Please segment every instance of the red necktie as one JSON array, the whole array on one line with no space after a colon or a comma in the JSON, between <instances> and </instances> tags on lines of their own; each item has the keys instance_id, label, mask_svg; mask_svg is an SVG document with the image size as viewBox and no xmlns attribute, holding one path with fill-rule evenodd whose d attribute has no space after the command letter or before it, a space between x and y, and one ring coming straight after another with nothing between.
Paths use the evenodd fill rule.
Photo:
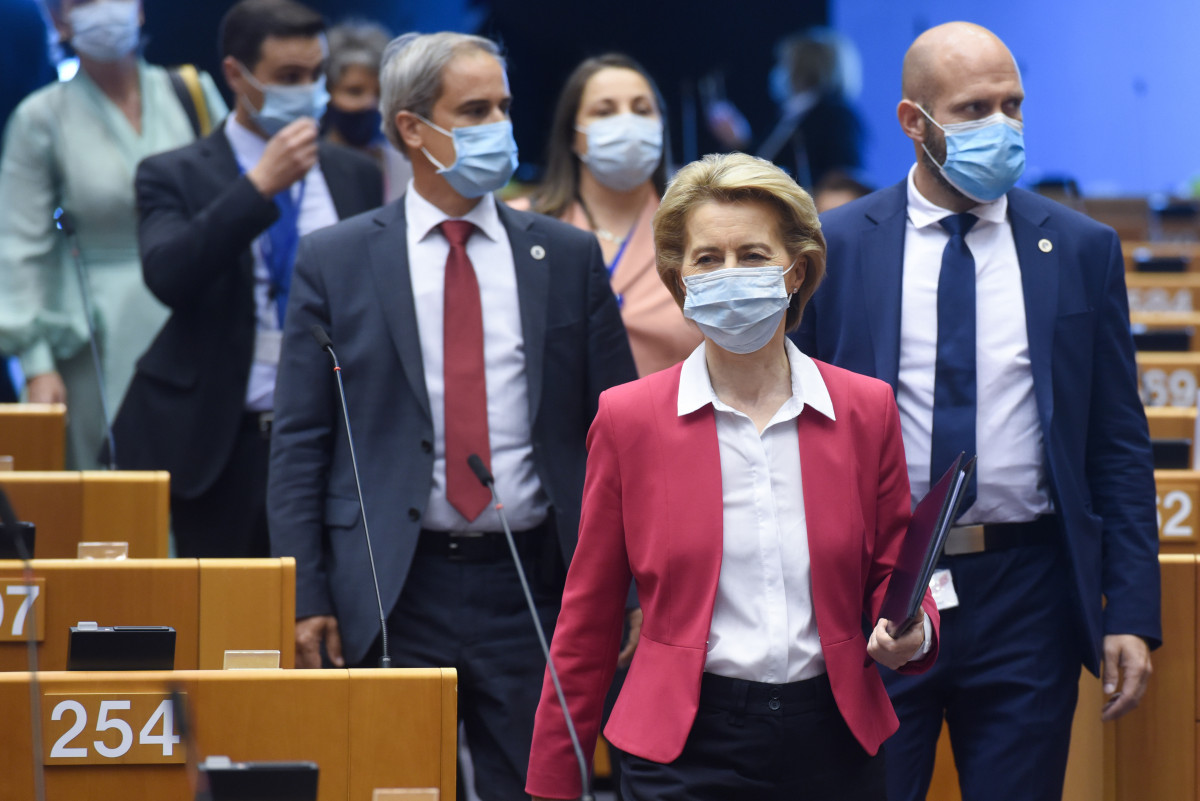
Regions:
<instances>
[{"instance_id":1,"label":"red necktie","mask_svg":"<svg viewBox=\"0 0 1200 801\"><path fill-rule=\"evenodd\" d=\"M478 454L486 465L491 464L487 412L487 396L481 299L475 272L466 250L466 243L475 230L474 223L458 220L446 220L439 226L450 246L446 263L444 287L444 431L447 489L447 500L468 521L474 521L491 501L491 492L479 482L466 461L471 454Z\"/></svg>"}]
</instances>

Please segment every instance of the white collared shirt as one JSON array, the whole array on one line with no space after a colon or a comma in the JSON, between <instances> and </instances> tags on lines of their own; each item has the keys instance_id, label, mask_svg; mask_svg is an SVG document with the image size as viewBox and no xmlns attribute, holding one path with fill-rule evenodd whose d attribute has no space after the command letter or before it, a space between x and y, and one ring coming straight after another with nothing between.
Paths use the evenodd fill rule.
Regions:
<instances>
[{"instance_id":1,"label":"white collared shirt","mask_svg":"<svg viewBox=\"0 0 1200 801\"><path fill-rule=\"evenodd\" d=\"M1007 196L976 206L969 211L979 218L965 238L974 259L976 274L977 466L978 500L959 520L963 523L1025 522L1052 510L1043 462L1043 441L1034 393L1021 273L1007 211ZM943 252L950 236L938 221L954 213L930 202L915 188L915 165L908 176L906 233L904 249L900 355L897 396L914 503L929 491L931 440L937 348L937 292Z\"/></svg>"},{"instance_id":2,"label":"white collared shirt","mask_svg":"<svg viewBox=\"0 0 1200 801\"><path fill-rule=\"evenodd\" d=\"M814 362L785 339L793 391L760 434L751 418L720 401L711 385L703 343L685 360L680 377L677 412L681 417L711 403L714 410L721 465L723 513L723 551L709 638L705 671L728 677L778 684L808 679L826 672L813 608L808 540L796 419L806 405L833 420L834 412L828 390Z\"/></svg>"},{"instance_id":3,"label":"white collared shirt","mask_svg":"<svg viewBox=\"0 0 1200 801\"><path fill-rule=\"evenodd\" d=\"M281 340L281 335L276 303L270 296L270 275L262 254L262 239L268 235L264 231L251 246L254 263L254 292L256 311L256 334L255 353L246 392L245 407L248 411L268 411L272 409ZM337 223L339 218L319 163L310 169L303 182L304 190L298 223L299 236ZM225 120L225 133L242 172L248 172L262 159L268 141L238 123L235 114L230 113ZM299 197L301 181L291 186L292 197Z\"/></svg>"},{"instance_id":4,"label":"white collared shirt","mask_svg":"<svg viewBox=\"0 0 1200 801\"><path fill-rule=\"evenodd\" d=\"M491 471L513 530L531 529L545 520L549 503L541 486L533 459L530 409L515 267L509 237L499 217L494 196L489 193L462 219L474 223L478 230L469 238L466 248L478 281L482 308ZM407 228L408 257L426 385L434 427L433 485L421 526L440 531L497 531L502 528L497 512L489 505L476 521L468 522L446 500L444 348L444 283L449 244L437 226L451 218L421 196L410 180L404 199Z\"/></svg>"}]
</instances>

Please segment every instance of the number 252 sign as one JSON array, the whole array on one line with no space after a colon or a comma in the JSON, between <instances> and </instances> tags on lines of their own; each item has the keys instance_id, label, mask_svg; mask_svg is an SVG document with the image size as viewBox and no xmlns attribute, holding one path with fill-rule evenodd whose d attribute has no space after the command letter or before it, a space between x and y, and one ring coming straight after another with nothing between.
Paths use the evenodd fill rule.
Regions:
<instances>
[{"instance_id":1,"label":"number 252 sign","mask_svg":"<svg viewBox=\"0 0 1200 801\"><path fill-rule=\"evenodd\" d=\"M164 764L184 762L186 754L175 725L172 704L168 694L160 693L92 693L50 694L43 695L43 728L44 762L47 766L87 764Z\"/></svg>"}]
</instances>

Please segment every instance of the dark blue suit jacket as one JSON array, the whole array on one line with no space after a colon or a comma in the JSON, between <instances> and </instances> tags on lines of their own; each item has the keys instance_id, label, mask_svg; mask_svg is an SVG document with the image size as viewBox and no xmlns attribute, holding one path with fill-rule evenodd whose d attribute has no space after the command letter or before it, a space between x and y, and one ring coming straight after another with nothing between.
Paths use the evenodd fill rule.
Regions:
<instances>
[{"instance_id":1,"label":"dark blue suit jacket","mask_svg":"<svg viewBox=\"0 0 1200 801\"><path fill-rule=\"evenodd\" d=\"M1121 251L1115 231L1061 205L1017 188L1008 194L1008 208L1022 279L1034 390L1043 437L1045 466L1071 569L1083 664L1094 673L1098 671L1104 634L1137 634L1157 646L1161 639L1160 600L1155 491L1147 423L1138 392ZM901 296L906 210L905 181L825 214L821 220L828 245L828 275L806 310L795 339L802 350L813 357L888 381L895 389L899 367Z\"/></svg>"},{"instance_id":2,"label":"dark blue suit jacket","mask_svg":"<svg viewBox=\"0 0 1200 801\"><path fill-rule=\"evenodd\" d=\"M341 362L385 611L395 605L409 570L432 483L434 433L422 361L407 252L404 200L400 200L303 238L291 286L277 386L268 499L272 552L297 558L297 616L336 614L348 662L359 662L375 638L379 625L348 449L330 363L309 332L318 323L328 331ZM599 248L594 236L542 215L516 211L500 203L498 209L512 246L524 340L533 454L539 479L553 507L552 522L565 560L570 561L577 537L586 460L585 439L603 389L635 379L636 370Z\"/></svg>"}]
</instances>

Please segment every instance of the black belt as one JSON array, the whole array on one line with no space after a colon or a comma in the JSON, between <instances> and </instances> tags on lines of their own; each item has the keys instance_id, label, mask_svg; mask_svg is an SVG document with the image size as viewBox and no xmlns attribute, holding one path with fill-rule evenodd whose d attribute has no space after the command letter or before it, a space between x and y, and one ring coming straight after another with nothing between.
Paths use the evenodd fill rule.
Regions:
<instances>
[{"instance_id":1,"label":"black belt","mask_svg":"<svg viewBox=\"0 0 1200 801\"><path fill-rule=\"evenodd\" d=\"M948 556L962 555L1002 550L1011 548L1054 544L1057 540L1058 523L1056 515L1043 515L1030 522L986 524L953 527L948 535L944 553Z\"/></svg>"},{"instance_id":2,"label":"black belt","mask_svg":"<svg viewBox=\"0 0 1200 801\"><path fill-rule=\"evenodd\" d=\"M416 554L428 556L435 556L458 562L491 562L510 559L511 557L504 532L451 532L420 529ZM544 523L532 529L512 532L519 553L526 554L533 552L549 534L547 525Z\"/></svg>"},{"instance_id":3,"label":"black belt","mask_svg":"<svg viewBox=\"0 0 1200 801\"><path fill-rule=\"evenodd\" d=\"M706 706L736 713L765 714L783 709L792 712L799 712L820 709L833 703L833 695L827 673L805 680L783 684L771 684L704 673L702 677L700 703Z\"/></svg>"},{"instance_id":4,"label":"black belt","mask_svg":"<svg viewBox=\"0 0 1200 801\"><path fill-rule=\"evenodd\" d=\"M273 410L267 411L246 411L244 414L244 424L251 427L256 428L264 439L269 440L272 432L274 415Z\"/></svg>"}]
</instances>

